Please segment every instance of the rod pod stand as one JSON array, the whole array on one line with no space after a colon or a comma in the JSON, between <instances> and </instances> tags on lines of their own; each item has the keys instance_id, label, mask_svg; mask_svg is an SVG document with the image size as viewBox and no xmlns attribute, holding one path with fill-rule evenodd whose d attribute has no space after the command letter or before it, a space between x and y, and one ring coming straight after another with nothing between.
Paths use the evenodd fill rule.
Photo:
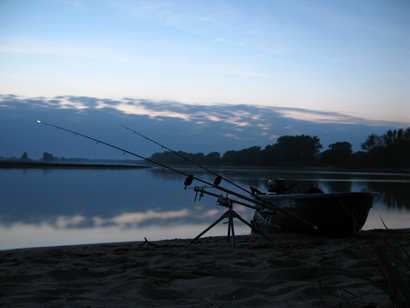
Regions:
<instances>
[{"instance_id":1,"label":"rod pod stand","mask_svg":"<svg viewBox=\"0 0 410 308\"><path fill-rule=\"evenodd\" d=\"M228 227L227 240L229 243L232 236L232 244L234 248L236 245L234 227L234 218L238 219L252 229L255 233L259 234L270 242L276 244L276 242L268 237L264 233L259 230L255 228L248 222L241 217L238 213L233 210L233 203L230 199L226 197L220 196L218 200L218 204L222 206L228 207L228 210L218 219L193 239L187 243L187 247L194 242L224 219L227 218L228 220ZM199 190L202 192L207 194L214 195L203 190Z\"/></svg>"}]
</instances>

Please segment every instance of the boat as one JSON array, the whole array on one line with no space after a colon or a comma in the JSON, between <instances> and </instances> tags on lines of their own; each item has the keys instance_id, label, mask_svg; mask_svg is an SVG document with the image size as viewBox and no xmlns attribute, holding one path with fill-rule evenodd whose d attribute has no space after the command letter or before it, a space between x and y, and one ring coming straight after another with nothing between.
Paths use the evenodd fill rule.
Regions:
<instances>
[{"instance_id":1,"label":"boat","mask_svg":"<svg viewBox=\"0 0 410 308\"><path fill-rule=\"evenodd\" d=\"M285 211L266 209L261 208L255 211L254 217L252 223L254 227L263 232L268 232L278 227L282 229L303 233L315 233L332 236L340 236L351 235L360 230L364 225L367 219L369 212L373 205L373 199L378 194L370 192L349 192L325 193L319 189L313 187L304 193L289 193L289 189L286 189L281 179L274 181L279 183L269 183L268 190L274 194L258 194L254 196L258 200L269 203ZM287 213L292 214L318 227L313 229L312 226L294 218Z\"/></svg>"}]
</instances>

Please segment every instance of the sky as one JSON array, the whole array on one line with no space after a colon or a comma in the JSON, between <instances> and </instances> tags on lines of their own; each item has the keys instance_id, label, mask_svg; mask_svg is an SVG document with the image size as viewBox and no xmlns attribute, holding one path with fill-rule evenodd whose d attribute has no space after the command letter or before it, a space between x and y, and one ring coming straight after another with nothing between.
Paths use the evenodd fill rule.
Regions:
<instances>
[{"instance_id":1,"label":"sky","mask_svg":"<svg viewBox=\"0 0 410 308\"><path fill-rule=\"evenodd\" d=\"M371 120L410 123L410 1L365 1L278 1L208 1L48 0L0 0L0 93L29 97L52 97L68 95L117 99L132 98L206 105L220 104L268 106L309 109L322 112L335 112ZM304 114L293 114L294 118L303 118Z\"/></svg>"}]
</instances>

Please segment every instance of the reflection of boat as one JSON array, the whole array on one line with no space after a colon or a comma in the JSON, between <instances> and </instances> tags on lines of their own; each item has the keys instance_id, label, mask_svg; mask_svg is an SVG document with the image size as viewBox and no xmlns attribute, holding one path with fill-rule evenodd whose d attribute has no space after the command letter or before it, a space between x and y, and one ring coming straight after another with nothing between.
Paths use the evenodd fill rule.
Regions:
<instances>
[{"instance_id":1,"label":"reflection of boat","mask_svg":"<svg viewBox=\"0 0 410 308\"><path fill-rule=\"evenodd\" d=\"M302 223L291 216L279 210L268 210L264 209L256 211L254 217L253 224L262 231L267 231L276 226L288 230L305 233L309 233L318 232L325 235L345 235L352 234L362 228L366 221L369 211L373 204L373 198L378 194L374 193L355 192L329 193L317 192L321 190L314 189L313 193L279 194L257 195L256 198L262 201L266 201L291 213L309 222L318 227L317 232L306 224Z\"/></svg>"}]
</instances>

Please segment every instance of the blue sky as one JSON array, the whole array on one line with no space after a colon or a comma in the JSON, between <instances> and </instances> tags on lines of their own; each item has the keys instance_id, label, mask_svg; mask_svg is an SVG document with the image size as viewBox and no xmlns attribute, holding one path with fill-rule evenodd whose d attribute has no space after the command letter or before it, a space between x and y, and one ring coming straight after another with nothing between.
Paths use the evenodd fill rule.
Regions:
<instances>
[{"instance_id":1,"label":"blue sky","mask_svg":"<svg viewBox=\"0 0 410 308\"><path fill-rule=\"evenodd\" d=\"M96 1L66 0L1 0L0 5L0 94L16 94L22 97L53 97L61 95L85 96L115 99L131 98L158 101L167 100L190 104L240 104L311 109L316 111L335 112L371 120L410 123L410 18L410 1L145 1L103 0ZM294 114L293 118L303 118L306 114Z\"/></svg>"}]
</instances>

